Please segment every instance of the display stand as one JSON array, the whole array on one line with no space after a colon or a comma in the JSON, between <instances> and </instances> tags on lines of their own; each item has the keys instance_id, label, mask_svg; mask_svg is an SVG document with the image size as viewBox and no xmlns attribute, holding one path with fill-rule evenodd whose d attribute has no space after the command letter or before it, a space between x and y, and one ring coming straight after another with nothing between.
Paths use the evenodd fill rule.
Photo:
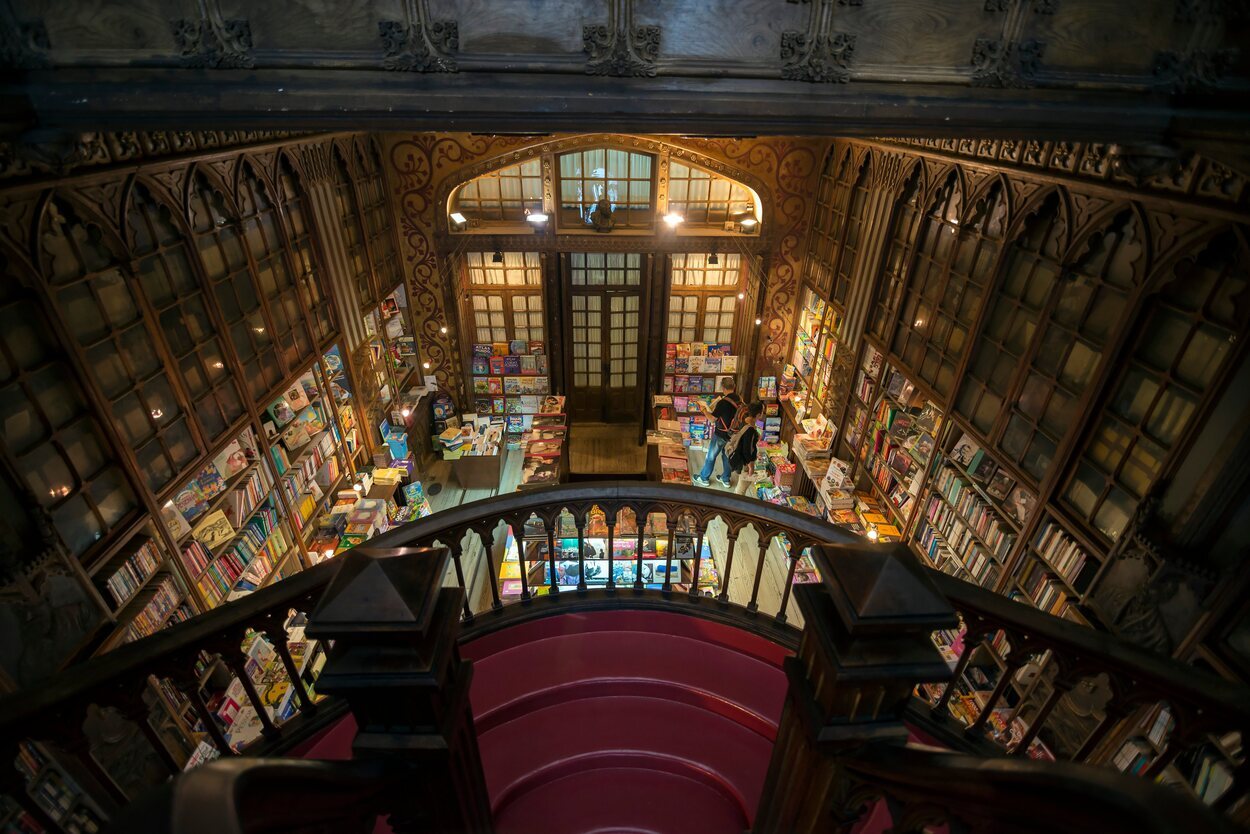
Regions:
<instances>
[{"instance_id":1,"label":"display stand","mask_svg":"<svg viewBox=\"0 0 1250 834\"><path fill-rule=\"evenodd\" d=\"M465 489L496 489L500 483L505 452L493 455L465 455L450 461L452 472L458 483Z\"/></svg>"}]
</instances>

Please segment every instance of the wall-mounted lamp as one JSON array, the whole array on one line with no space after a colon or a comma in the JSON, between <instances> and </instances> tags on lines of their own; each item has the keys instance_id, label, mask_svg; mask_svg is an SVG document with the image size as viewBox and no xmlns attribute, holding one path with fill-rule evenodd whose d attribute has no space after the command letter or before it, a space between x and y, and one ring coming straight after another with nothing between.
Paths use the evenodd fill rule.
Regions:
<instances>
[{"instance_id":1,"label":"wall-mounted lamp","mask_svg":"<svg viewBox=\"0 0 1250 834\"><path fill-rule=\"evenodd\" d=\"M716 245L714 242L712 248L707 260L707 265L719 265L719 259Z\"/></svg>"},{"instance_id":2,"label":"wall-mounted lamp","mask_svg":"<svg viewBox=\"0 0 1250 834\"><path fill-rule=\"evenodd\" d=\"M866 533L866 537L871 541L875 541L879 538L879 534L877 530L874 526L869 526Z\"/></svg>"},{"instance_id":3,"label":"wall-mounted lamp","mask_svg":"<svg viewBox=\"0 0 1250 834\"><path fill-rule=\"evenodd\" d=\"M760 318L756 318L754 322L756 326L758 326L762 325L762 319Z\"/></svg>"},{"instance_id":4,"label":"wall-mounted lamp","mask_svg":"<svg viewBox=\"0 0 1250 834\"><path fill-rule=\"evenodd\" d=\"M411 410L407 408L403 408L401 411L401 416L405 418L409 417L411 413Z\"/></svg>"},{"instance_id":5,"label":"wall-mounted lamp","mask_svg":"<svg viewBox=\"0 0 1250 834\"><path fill-rule=\"evenodd\" d=\"M445 326L441 326L439 332L444 335L448 333L448 328Z\"/></svg>"},{"instance_id":6,"label":"wall-mounted lamp","mask_svg":"<svg viewBox=\"0 0 1250 834\"><path fill-rule=\"evenodd\" d=\"M744 300L745 298L745 293L740 292L737 296L738 300Z\"/></svg>"},{"instance_id":7,"label":"wall-mounted lamp","mask_svg":"<svg viewBox=\"0 0 1250 834\"><path fill-rule=\"evenodd\" d=\"M532 225L536 233L541 233L546 230L549 219L548 215L540 210L532 211L526 209L525 214L525 220Z\"/></svg>"},{"instance_id":8,"label":"wall-mounted lamp","mask_svg":"<svg viewBox=\"0 0 1250 834\"><path fill-rule=\"evenodd\" d=\"M678 213L670 212L663 217L664 221L671 230L676 230L677 226L683 222L684 222L684 217Z\"/></svg>"},{"instance_id":9,"label":"wall-mounted lamp","mask_svg":"<svg viewBox=\"0 0 1250 834\"><path fill-rule=\"evenodd\" d=\"M422 363L422 367L427 370L429 370L431 366L429 362L427 361Z\"/></svg>"},{"instance_id":10,"label":"wall-mounted lamp","mask_svg":"<svg viewBox=\"0 0 1250 834\"><path fill-rule=\"evenodd\" d=\"M461 212L452 212L449 216L453 231L462 231L467 227L468 221L466 217Z\"/></svg>"},{"instance_id":11,"label":"wall-mounted lamp","mask_svg":"<svg viewBox=\"0 0 1250 834\"><path fill-rule=\"evenodd\" d=\"M492 263L497 264L502 264L504 259L503 254L501 250L496 250L492 256Z\"/></svg>"}]
</instances>

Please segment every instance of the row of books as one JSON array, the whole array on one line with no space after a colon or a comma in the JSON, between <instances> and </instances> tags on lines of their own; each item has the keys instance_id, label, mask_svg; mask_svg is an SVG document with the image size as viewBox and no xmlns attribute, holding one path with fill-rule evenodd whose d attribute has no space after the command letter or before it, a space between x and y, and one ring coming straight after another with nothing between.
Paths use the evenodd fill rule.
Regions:
<instances>
[{"instance_id":1,"label":"row of books","mask_svg":"<svg viewBox=\"0 0 1250 834\"><path fill-rule=\"evenodd\" d=\"M477 343L473 344L473 357L495 357L518 356L545 356L545 349L544 342L538 341L513 340L509 342Z\"/></svg>"},{"instance_id":2,"label":"row of books","mask_svg":"<svg viewBox=\"0 0 1250 834\"><path fill-rule=\"evenodd\" d=\"M670 374L710 375L723 374L735 374L738 369L738 356L730 355L721 357L715 356L700 357L698 356L684 357L666 354L663 373Z\"/></svg>"},{"instance_id":3,"label":"row of books","mask_svg":"<svg viewBox=\"0 0 1250 834\"><path fill-rule=\"evenodd\" d=\"M250 519L230 546L214 561L197 581L197 586L214 605L220 602L231 590L252 561L259 555L273 553L276 557L284 554L289 547L278 525L278 510L271 506L262 510Z\"/></svg>"},{"instance_id":4,"label":"row of books","mask_svg":"<svg viewBox=\"0 0 1250 834\"><path fill-rule=\"evenodd\" d=\"M1015 535L988 501L984 500L975 489L961 478L953 467L948 464L940 468L935 480L934 489L959 516L999 561L1004 560L1014 544ZM953 540L951 546L958 546Z\"/></svg>"},{"instance_id":5,"label":"row of books","mask_svg":"<svg viewBox=\"0 0 1250 834\"><path fill-rule=\"evenodd\" d=\"M1038 608L1056 616L1062 616L1069 604L1069 593L1063 584L1039 563L1033 563L1028 566L1019 578L1020 586Z\"/></svg>"},{"instance_id":6,"label":"row of books","mask_svg":"<svg viewBox=\"0 0 1250 834\"><path fill-rule=\"evenodd\" d=\"M224 502L222 509L228 520L237 527L267 495L272 488L272 479L267 466L255 466L228 495Z\"/></svg>"},{"instance_id":7,"label":"row of books","mask_svg":"<svg viewBox=\"0 0 1250 834\"><path fill-rule=\"evenodd\" d=\"M132 619L129 626L127 637L128 642L152 634L164 625L167 615L181 603L181 592L173 576L166 574L154 587L153 596Z\"/></svg>"},{"instance_id":8,"label":"row of books","mask_svg":"<svg viewBox=\"0 0 1250 834\"><path fill-rule=\"evenodd\" d=\"M1038 531L1030 544L1033 549L1042 557L1049 567L1067 580L1070 585L1074 585L1077 577L1086 563L1087 557L1085 552L1059 525L1052 521L1047 521Z\"/></svg>"},{"instance_id":9,"label":"row of books","mask_svg":"<svg viewBox=\"0 0 1250 834\"><path fill-rule=\"evenodd\" d=\"M144 537L143 541L133 553L127 557L105 581L106 588L116 606L120 606L130 599L156 571L164 560L154 539Z\"/></svg>"},{"instance_id":10,"label":"row of books","mask_svg":"<svg viewBox=\"0 0 1250 834\"><path fill-rule=\"evenodd\" d=\"M711 376L681 375L665 375L663 379L662 388L663 393L714 393L720 390L721 379L732 378L727 375Z\"/></svg>"},{"instance_id":11,"label":"row of books","mask_svg":"<svg viewBox=\"0 0 1250 834\"><path fill-rule=\"evenodd\" d=\"M544 354L530 355L473 356L471 362L471 371L474 375L499 377L544 376L548 373L548 357Z\"/></svg>"},{"instance_id":12,"label":"row of books","mask_svg":"<svg viewBox=\"0 0 1250 834\"><path fill-rule=\"evenodd\" d=\"M530 394L549 394L549 381L547 375L541 376L519 376L489 377L473 376L473 387L475 395L491 395L496 396Z\"/></svg>"}]
</instances>

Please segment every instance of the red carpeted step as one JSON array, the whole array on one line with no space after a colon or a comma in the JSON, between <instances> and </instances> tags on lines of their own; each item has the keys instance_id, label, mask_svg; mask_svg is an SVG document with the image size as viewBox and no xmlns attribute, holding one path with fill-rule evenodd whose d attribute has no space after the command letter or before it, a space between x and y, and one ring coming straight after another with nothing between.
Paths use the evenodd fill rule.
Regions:
<instances>
[{"instance_id":1,"label":"red carpeted step","mask_svg":"<svg viewBox=\"0 0 1250 834\"><path fill-rule=\"evenodd\" d=\"M633 769L652 769L696 778L732 799L740 814L751 819L757 806L771 750L771 742L739 724L695 706L653 698L608 696L543 707L478 735L489 792L497 813L565 773L623 763Z\"/></svg>"}]
</instances>

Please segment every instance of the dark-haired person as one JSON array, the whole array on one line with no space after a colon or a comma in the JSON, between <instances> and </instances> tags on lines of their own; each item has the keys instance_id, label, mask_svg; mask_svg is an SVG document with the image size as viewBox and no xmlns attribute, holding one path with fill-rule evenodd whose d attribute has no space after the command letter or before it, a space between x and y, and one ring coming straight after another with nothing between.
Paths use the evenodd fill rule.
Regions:
<instances>
[{"instance_id":1,"label":"dark-haired person","mask_svg":"<svg viewBox=\"0 0 1250 834\"><path fill-rule=\"evenodd\" d=\"M754 466L758 451L758 444L761 434L756 424L763 409L763 403L757 400L750 403L746 408L743 425L735 431L726 447L729 462L732 470L738 476L734 488L735 493L744 495L748 486L755 483Z\"/></svg>"},{"instance_id":2,"label":"dark-haired person","mask_svg":"<svg viewBox=\"0 0 1250 834\"><path fill-rule=\"evenodd\" d=\"M718 458L724 461L722 483L727 489L730 485L731 468L724 449L732 434L734 420L743 402L735 392L736 386L733 377L725 377L721 382L722 395L715 399L710 407L701 400L696 400L698 406L711 423L712 432L702 472L691 480L698 486L709 486L711 476Z\"/></svg>"}]
</instances>

